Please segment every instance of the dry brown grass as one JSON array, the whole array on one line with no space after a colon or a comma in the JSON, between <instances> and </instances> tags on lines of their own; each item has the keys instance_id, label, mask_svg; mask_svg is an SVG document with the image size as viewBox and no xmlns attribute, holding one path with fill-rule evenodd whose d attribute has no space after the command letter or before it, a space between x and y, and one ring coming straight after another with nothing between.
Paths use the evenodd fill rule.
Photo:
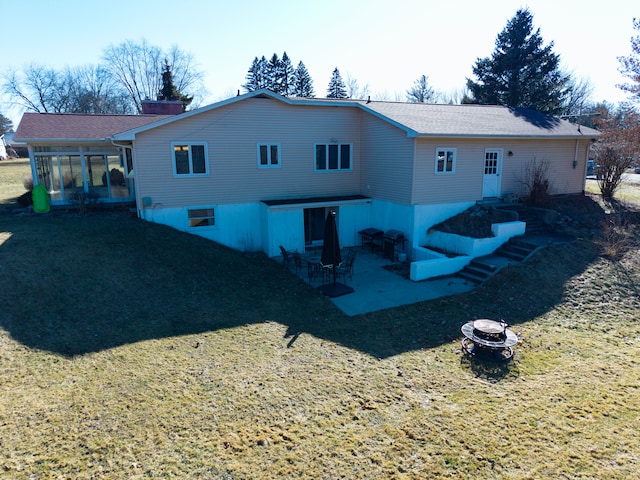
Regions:
<instances>
[{"instance_id":1,"label":"dry brown grass","mask_svg":"<svg viewBox=\"0 0 640 480\"><path fill-rule=\"evenodd\" d=\"M14 479L208 478L213 479L296 478L412 479L437 478L530 479L549 478L632 479L640 469L640 321L640 256L636 249L625 250L617 262L603 257L596 236L588 235L573 243L544 250L522 265L508 268L471 293L348 318L321 295L262 255L243 255L207 241L126 216L102 215L0 215L0 275L2 303L0 318L0 477ZM510 322L520 339L512 364L471 362L460 353L460 325L473 318L502 318Z\"/></svg>"},{"instance_id":2,"label":"dry brown grass","mask_svg":"<svg viewBox=\"0 0 640 480\"><path fill-rule=\"evenodd\" d=\"M0 209L16 205L16 198L26 192L24 185L25 176L31 178L29 159L7 159L0 162Z\"/></svg>"}]
</instances>

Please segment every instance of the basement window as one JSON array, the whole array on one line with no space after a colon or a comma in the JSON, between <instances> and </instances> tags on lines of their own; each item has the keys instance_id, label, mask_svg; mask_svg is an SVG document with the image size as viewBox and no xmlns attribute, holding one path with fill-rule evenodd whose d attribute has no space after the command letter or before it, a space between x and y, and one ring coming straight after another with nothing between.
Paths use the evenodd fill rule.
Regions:
<instances>
[{"instance_id":1,"label":"basement window","mask_svg":"<svg viewBox=\"0 0 640 480\"><path fill-rule=\"evenodd\" d=\"M215 226L215 212L214 208L202 208L200 209L188 209L188 215L189 227L195 228L198 227Z\"/></svg>"}]
</instances>

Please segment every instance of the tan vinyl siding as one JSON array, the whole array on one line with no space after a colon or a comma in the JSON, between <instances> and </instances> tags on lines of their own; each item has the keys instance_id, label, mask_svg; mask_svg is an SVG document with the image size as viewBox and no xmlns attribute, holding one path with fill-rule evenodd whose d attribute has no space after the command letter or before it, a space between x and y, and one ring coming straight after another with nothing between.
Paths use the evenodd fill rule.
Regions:
<instances>
[{"instance_id":1,"label":"tan vinyl siding","mask_svg":"<svg viewBox=\"0 0 640 480\"><path fill-rule=\"evenodd\" d=\"M151 197L153 204L173 207L207 203L218 204L255 202L260 200L358 194L360 184L360 111L354 108L341 108L306 106L292 106L271 99L253 98L194 116L139 134L135 143L135 163L139 197ZM208 146L209 176L176 178L173 174L171 142L206 142ZM352 144L350 171L315 172L315 143L327 143ZM281 168L258 168L257 143L280 144Z\"/></svg>"},{"instance_id":2,"label":"tan vinyl siding","mask_svg":"<svg viewBox=\"0 0 640 480\"><path fill-rule=\"evenodd\" d=\"M414 159L414 140L407 137L406 131L400 129L382 120L371 115L365 114L362 119L362 151L361 155L362 165L362 194L373 197L377 199L409 205L412 201L412 183Z\"/></svg>"},{"instance_id":3,"label":"tan vinyl siding","mask_svg":"<svg viewBox=\"0 0 640 480\"><path fill-rule=\"evenodd\" d=\"M575 155L576 140L572 139L563 140L539 139L518 140L502 139L449 139L418 139L416 146L416 164L414 182L414 204L433 204L482 200L484 156L486 149L502 149L501 194L512 193L522 194L525 190L524 183L528 163L535 161L546 161L549 166L549 175L552 185L551 193L580 193L583 188L582 174L576 176L576 171L583 172L589 141L585 139L579 143L576 169L572 168ZM440 147L456 148L457 154L455 174L439 175L435 173L436 149ZM509 157L509 151L514 153Z\"/></svg>"},{"instance_id":4,"label":"tan vinyl siding","mask_svg":"<svg viewBox=\"0 0 640 480\"><path fill-rule=\"evenodd\" d=\"M548 166L548 177L550 181L550 194L582 193L584 185L584 172L587 153L590 144L589 140L579 141L576 155L576 139L568 139L566 140L548 140L544 141L526 140L516 143L506 144L504 154L504 162L502 180L502 193L508 193L512 192L522 194L526 189L523 184L526 179L527 165L533 162L545 162ZM573 163L575 157L578 162L574 170ZM508 157L508 151L512 151L514 156Z\"/></svg>"}]
</instances>

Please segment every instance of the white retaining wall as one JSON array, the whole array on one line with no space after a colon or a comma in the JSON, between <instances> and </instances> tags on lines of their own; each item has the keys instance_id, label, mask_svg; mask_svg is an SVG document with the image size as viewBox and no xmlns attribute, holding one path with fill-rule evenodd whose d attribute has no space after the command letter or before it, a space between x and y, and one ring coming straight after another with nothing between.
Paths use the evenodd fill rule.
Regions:
<instances>
[{"instance_id":1,"label":"white retaining wall","mask_svg":"<svg viewBox=\"0 0 640 480\"><path fill-rule=\"evenodd\" d=\"M515 221L491 225L495 237L479 239L436 231L430 232L427 236L426 245L459 254L457 257L449 258L444 255L424 247L413 247L413 261L410 266L410 279L416 281L452 274L464 268L474 258L490 254L513 237L524 234L526 227L526 222Z\"/></svg>"}]
</instances>

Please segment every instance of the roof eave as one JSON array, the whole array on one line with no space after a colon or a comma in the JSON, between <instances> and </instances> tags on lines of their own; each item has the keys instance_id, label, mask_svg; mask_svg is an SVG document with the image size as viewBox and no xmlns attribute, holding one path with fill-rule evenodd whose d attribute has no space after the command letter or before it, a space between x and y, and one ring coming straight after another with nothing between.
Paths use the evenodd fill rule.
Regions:
<instances>
[{"instance_id":1,"label":"roof eave","mask_svg":"<svg viewBox=\"0 0 640 480\"><path fill-rule=\"evenodd\" d=\"M20 141L20 142L28 144L42 143L51 144L71 144L102 143L111 141L109 138L23 138L21 137L16 139Z\"/></svg>"},{"instance_id":2,"label":"roof eave","mask_svg":"<svg viewBox=\"0 0 640 480\"><path fill-rule=\"evenodd\" d=\"M440 133L419 133L413 136L415 138L444 138L467 139L538 139L556 139L563 140L578 139L591 140L601 136L600 132L589 135L580 134L576 135L528 135L516 134L512 135L498 134L462 134Z\"/></svg>"}]
</instances>

